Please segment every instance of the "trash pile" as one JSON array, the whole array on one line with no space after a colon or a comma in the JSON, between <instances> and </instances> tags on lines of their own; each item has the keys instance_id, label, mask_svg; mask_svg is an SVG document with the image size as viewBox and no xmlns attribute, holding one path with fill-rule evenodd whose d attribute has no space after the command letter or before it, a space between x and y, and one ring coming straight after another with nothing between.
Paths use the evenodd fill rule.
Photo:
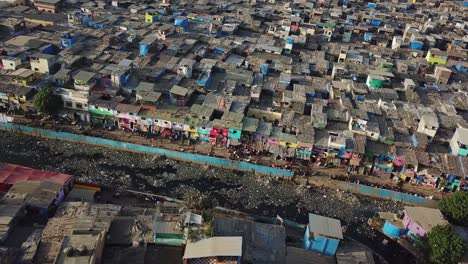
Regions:
<instances>
[{"instance_id":1,"label":"trash pile","mask_svg":"<svg viewBox=\"0 0 468 264\"><path fill-rule=\"evenodd\" d=\"M398 212L403 206L396 202L380 200L332 189L308 188L290 181L260 176L247 172L241 172L177 161L164 158L103 148L90 145L82 145L74 143L30 137L8 133L0 132L0 147L2 151L0 162L14 163L30 167L62 172L71 174L79 181L94 183L115 188L116 192L129 189L182 199L190 194L195 202L201 203L205 206L220 206L259 215L279 216L301 223L307 223L307 216L309 212L340 219L347 228L350 235L360 238L371 238L374 232L367 227L367 219L380 211Z\"/></svg>"}]
</instances>

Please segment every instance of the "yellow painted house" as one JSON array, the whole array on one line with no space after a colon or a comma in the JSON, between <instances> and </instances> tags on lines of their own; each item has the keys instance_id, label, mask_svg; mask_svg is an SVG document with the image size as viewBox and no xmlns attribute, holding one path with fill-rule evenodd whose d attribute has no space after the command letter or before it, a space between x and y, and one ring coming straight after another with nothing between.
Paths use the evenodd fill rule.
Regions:
<instances>
[{"instance_id":1,"label":"yellow painted house","mask_svg":"<svg viewBox=\"0 0 468 264\"><path fill-rule=\"evenodd\" d=\"M438 49L430 49L427 54L426 57L427 62L431 64L446 64L447 60L447 53Z\"/></svg>"},{"instance_id":2,"label":"yellow painted house","mask_svg":"<svg viewBox=\"0 0 468 264\"><path fill-rule=\"evenodd\" d=\"M147 10L149 11L145 12L145 22L148 23L153 23L158 21L158 15L159 15L157 11L153 10Z\"/></svg>"}]
</instances>

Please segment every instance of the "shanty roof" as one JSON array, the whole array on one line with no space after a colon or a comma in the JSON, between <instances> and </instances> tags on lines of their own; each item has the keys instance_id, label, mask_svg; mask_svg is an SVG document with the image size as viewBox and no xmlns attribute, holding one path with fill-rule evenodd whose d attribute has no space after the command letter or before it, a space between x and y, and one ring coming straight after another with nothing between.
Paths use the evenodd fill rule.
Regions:
<instances>
[{"instance_id":1,"label":"shanty roof","mask_svg":"<svg viewBox=\"0 0 468 264\"><path fill-rule=\"evenodd\" d=\"M137 91L137 99L138 99L144 102L150 102L157 103L160 98L162 94L158 92L148 91Z\"/></svg>"},{"instance_id":2,"label":"shanty roof","mask_svg":"<svg viewBox=\"0 0 468 264\"><path fill-rule=\"evenodd\" d=\"M333 238L342 239L343 239L342 229L340 220L326 217L314 214L309 213L309 232Z\"/></svg>"},{"instance_id":3,"label":"shanty roof","mask_svg":"<svg viewBox=\"0 0 468 264\"><path fill-rule=\"evenodd\" d=\"M211 107L206 106L202 105L194 104L190 109L190 111L198 116L208 117L212 115L214 111L215 110Z\"/></svg>"},{"instance_id":4,"label":"shanty roof","mask_svg":"<svg viewBox=\"0 0 468 264\"><path fill-rule=\"evenodd\" d=\"M221 119L227 121L237 122L238 123L242 122L244 116L245 115L241 113L229 112L224 112L224 113Z\"/></svg>"},{"instance_id":5,"label":"shanty roof","mask_svg":"<svg viewBox=\"0 0 468 264\"><path fill-rule=\"evenodd\" d=\"M255 118L245 117L243 119L243 128L241 128L245 131L252 132L256 132L258 127L259 121L259 120Z\"/></svg>"},{"instance_id":6,"label":"shanty roof","mask_svg":"<svg viewBox=\"0 0 468 264\"><path fill-rule=\"evenodd\" d=\"M22 208L22 205L0 205L0 225L9 225L19 212Z\"/></svg>"},{"instance_id":7,"label":"shanty roof","mask_svg":"<svg viewBox=\"0 0 468 264\"><path fill-rule=\"evenodd\" d=\"M316 252L303 249L304 248L291 247L287 247L287 252L285 262L285 264L309 264L313 263L330 264L335 264L337 263L334 256L329 256L320 254Z\"/></svg>"},{"instance_id":8,"label":"shanty roof","mask_svg":"<svg viewBox=\"0 0 468 264\"><path fill-rule=\"evenodd\" d=\"M136 114L141 110L141 106L139 105L132 105L120 103L116 105L115 110L118 111L126 113L136 113Z\"/></svg>"},{"instance_id":9,"label":"shanty roof","mask_svg":"<svg viewBox=\"0 0 468 264\"><path fill-rule=\"evenodd\" d=\"M104 231L91 231L87 233L75 232L70 235L65 235L62 240L61 249L56 259L55 263L60 264L80 264L91 263L98 253L97 251L100 244L100 238L104 235ZM87 250L83 253L73 253L72 255L68 255L63 252L66 247L71 247L75 249L85 246Z\"/></svg>"},{"instance_id":10,"label":"shanty roof","mask_svg":"<svg viewBox=\"0 0 468 264\"><path fill-rule=\"evenodd\" d=\"M54 5L60 2L62 0L36 0L37 3L44 4L52 4Z\"/></svg>"},{"instance_id":11,"label":"shanty roof","mask_svg":"<svg viewBox=\"0 0 468 264\"><path fill-rule=\"evenodd\" d=\"M188 88L183 87L176 85L175 85L171 88L170 93L181 96L186 96L188 94L189 90Z\"/></svg>"},{"instance_id":12,"label":"shanty roof","mask_svg":"<svg viewBox=\"0 0 468 264\"><path fill-rule=\"evenodd\" d=\"M93 78L96 74L97 73L85 71L79 71L74 77L75 80L79 80L82 81L87 82Z\"/></svg>"},{"instance_id":13,"label":"shanty roof","mask_svg":"<svg viewBox=\"0 0 468 264\"><path fill-rule=\"evenodd\" d=\"M415 222L427 232L428 232L434 227L438 225L444 225L449 224L444 218L440 210L436 209L421 207L404 207L405 211L407 215L411 220Z\"/></svg>"},{"instance_id":14,"label":"shanty roof","mask_svg":"<svg viewBox=\"0 0 468 264\"><path fill-rule=\"evenodd\" d=\"M436 115L434 114L432 114L426 113L422 115L421 119L423 119L425 124L428 125L436 127L440 126L439 125L438 119Z\"/></svg>"},{"instance_id":15,"label":"shanty roof","mask_svg":"<svg viewBox=\"0 0 468 264\"><path fill-rule=\"evenodd\" d=\"M215 216L214 223L214 236L242 236L242 263L257 263L280 264L285 263L286 248L285 245L286 232L283 226L260 223L245 219L240 219L231 217Z\"/></svg>"},{"instance_id":16,"label":"shanty roof","mask_svg":"<svg viewBox=\"0 0 468 264\"><path fill-rule=\"evenodd\" d=\"M16 76L23 77L21 78L26 78L30 76L35 74L35 72L33 70L24 68L21 68L11 73L11 75Z\"/></svg>"},{"instance_id":17,"label":"shanty roof","mask_svg":"<svg viewBox=\"0 0 468 264\"><path fill-rule=\"evenodd\" d=\"M205 239L192 243L188 243L185 250L184 259L200 258L218 256L242 256L242 237L238 236L232 237L227 236L225 237L213 237Z\"/></svg>"},{"instance_id":18,"label":"shanty roof","mask_svg":"<svg viewBox=\"0 0 468 264\"><path fill-rule=\"evenodd\" d=\"M57 57L54 55L42 53L37 52L39 53L34 53L34 54L30 56L33 57L34 57L42 59L48 59L46 60Z\"/></svg>"},{"instance_id":19,"label":"shanty roof","mask_svg":"<svg viewBox=\"0 0 468 264\"><path fill-rule=\"evenodd\" d=\"M47 180L63 185L73 177L70 175L54 172L45 171L34 169L13 164L0 164L0 183L3 183L12 185L19 181L43 181Z\"/></svg>"},{"instance_id":20,"label":"shanty roof","mask_svg":"<svg viewBox=\"0 0 468 264\"><path fill-rule=\"evenodd\" d=\"M26 204L30 206L41 208L48 208L63 187L63 185L61 184L46 180L47 181L20 181L16 183L10 188L8 192L4 197L3 202L11 205L15 204L19 205L22 204Z\"/></svg>"}]
</instances>

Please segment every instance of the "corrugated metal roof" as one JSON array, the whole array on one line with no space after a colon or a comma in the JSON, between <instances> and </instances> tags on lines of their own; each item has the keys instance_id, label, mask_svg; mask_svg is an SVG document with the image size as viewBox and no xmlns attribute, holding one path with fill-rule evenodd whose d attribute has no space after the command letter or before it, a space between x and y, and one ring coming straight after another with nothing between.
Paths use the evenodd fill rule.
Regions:
<instances>
[{"instance_id":1,"label":"corrugated metal roof","mask_svg":"<svg viewBox=\"0 0 468 264\"><path fill-rule=\"evenodd\" d=\"M333 238L343 239L342 229L340 220L326 217L314 214L309 214L309 232Z\"/></svg>"},{"instance_id":2,"label":"corrugated metal roof","mask_svg":"<svg viewBox=\"0 0 468 264\"><path fill-rule=\"evenodd\" d=\"M214 237L206 239L201 240L194 243L188 243L185 250L184 259L200 258L218 256L242 256L242 236L236 237Z\"/></svg>"},{"instance_id":3,"label":"corrugated metal roof","mask_svg":"<svg viewBox=\"0 0 468 264\"><path fill-rule=\"evenodd\" d=\"M63 174L55 172L51 172L34 169L17 165L11 164L4 164L2 167L0 163L0 183L4 183L12 185L19 181L43 181L47 180L63 185L73 177L71 175Z\"/></svg>"},{"instance_id":4,"label":"corrugated metal roof","mask_svg":"<svg viewBox=\"0 0 468 264\"><path fill-rule=\"evenodd\" d=\"M449 224L444 218L442 214L439 209L426 208L422 207L404 207L405 211L407 215L411 220L415 222L427 232L437 225L444 225Z\"/></svg>"}]
</instances>

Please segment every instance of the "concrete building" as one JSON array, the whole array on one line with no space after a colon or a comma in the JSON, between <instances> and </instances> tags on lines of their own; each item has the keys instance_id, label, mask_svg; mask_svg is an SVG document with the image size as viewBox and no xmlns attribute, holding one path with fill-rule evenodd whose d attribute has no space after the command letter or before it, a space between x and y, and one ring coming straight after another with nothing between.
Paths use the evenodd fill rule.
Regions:
<instances>
[{"instance_id":1,"label":"concrete building","mask_svg":"<svg viewBox=\"0 0 468 264\"><path fill-rule=\"evenodd\" d=\"M96 85L97 81L96 77L96 73L92 72L84 71L80 71L73 77L74 83L74 87L76 90L83 91L88 91Z\"/></svg>"},{"instance_id":2,"label":"concrete building","mask_svg":"<svg viewBox=\"0 0 468 264\"><path fill-rule=\"evenodd\" d=\"M434 114L425 113L422 116L418 126L417 132L425 134L428 137L429 141L433 141L432 140L435 136L439 128L439 122L437 116Z\"/></svg>"},{"instance_id":3,"label":"concrete building","mask_svg":"<svg viewBox=\"0 0 468 264\"><path fill-rule=\"evenodd\" d=\"M15 70L22 64L22 60L20 58L14 57L6 57L6 56L1 58L1 62L3 69L8 70Z\"/></svg>"},{"instance_id":4,"label":"concrete building","mask_svg":"<svg viewBox=\"0 0 468 264\"><path fill-rule=\"evenodd\" d=\"M38 11L50 13L55 13L58 11L58 7L61 1L62 0L34 0L34 5Z\"/></svg>"},{"instance_id":5,"label":"concrete building","mask_svg":"<svg viewBox=\"0 0 468 264\"><path fill-rule=\"evenodd\" d=\"M454 134L451 139L449 145L451 154L454 155L464 156L468 156L468 129L466 128L461 127L457 127Z\"/></svg>"},{"instance_id":6,"label":"concrete building","mask_svg":"<svg viewBox=\"0 0 468 264\"><path fill-rule=\"evenodd\" d=\"M444 85L448 83L450 79L452 72L452 70L446 67L441 65L437 65L435 68L434 75L437 81L437 84L440 85Z\"/></svg>"},{"instance_id":7,"label":"concrete building","mask_svg":"<svg viewBox=\"0 0 468 264\"><path fill-rule=\"evenodd\" d=\"M86 122L90 122L91 120L90 115L88 111L88 101L89 95L87 91L82 91L70 89L63 88L59 88L56 90L56 94L60 95L63 101L64 107L69 117L74 120L78 120Z\"/></svg>"},{"instance_id":8,"label":"concrete building","mask_svg":"<svg viewBox=\"0 0 468 264\"><path fill-rule=\"evenodd\" d=\"M335 219L313 214L309 214L309 223L307 226L304 236L304 249L314 251L322 254L332 256L337 252L338 246L340 242L343 238L342 229L340 220Z\"/></svg>"},{"instance_id":9,"label":"concrete building","mask_svg":"<svg viewBox=\"0 0 468 264\"><path fill-rule=\"evenodd\" d=\"M36 72L45 74L49 74L53 72L53 67L57 59L58 58L54 55L47 54L41 53L36 53L30 56L30 61L31 69Z\"/></svg>"},{"instance_id":10,"label":"concrete building","mask_svg":"<svg viewBox=\"0 0 468 264\"><path fill-rule=\"evenodd\" d=\"M422 207L405 207L403 221L404 226L408 229L408 235L413 234L419 236L423 236L432 230L432 228L438 225L447 225L448 221L444 219L442 214L439 209L435 209Z\"/></svg>"}]
</instances>

